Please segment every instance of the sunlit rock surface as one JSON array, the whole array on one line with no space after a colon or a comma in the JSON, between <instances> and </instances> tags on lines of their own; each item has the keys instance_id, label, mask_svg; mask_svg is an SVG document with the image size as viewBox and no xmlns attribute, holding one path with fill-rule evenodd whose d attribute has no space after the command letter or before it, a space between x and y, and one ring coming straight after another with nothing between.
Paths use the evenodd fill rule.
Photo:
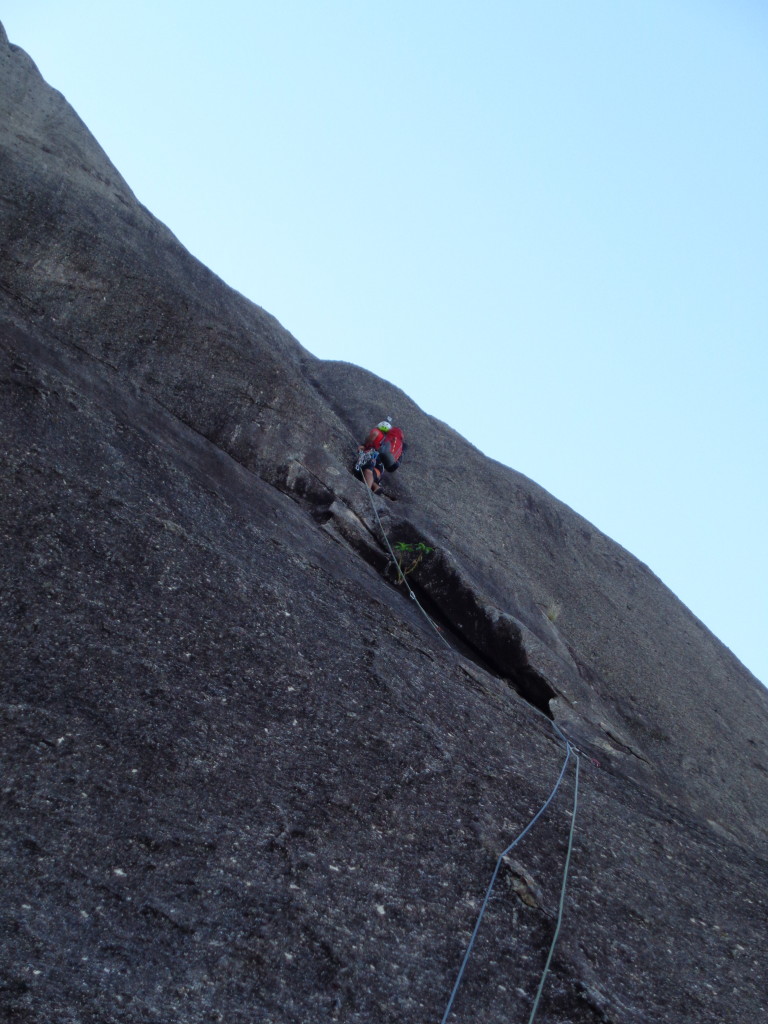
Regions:
<instances>
[{"instance_id":1,"label":"sunlit rock surface","mask_svg":"<svg viewBox=\"0 0 768 1024\"><path fill-rule=\"evenodd\" d=\"M0 1019L23 1022L439 1022L496 859L549 796L566 754L548 715L582 752L577 817L564 923L537 1019L552 1023L757 1022L768 1012L763 953L768 805L768 702L765 690L644 565L534 483L484 456L391 385L354 366L315 360L274 319L209 273L143 208L64 99L43 82L29 57L0 36L0 316L4 569L2 594L2 927ZM552 805L504 864L451 1020L527 1020L553 934L574 797L573 760ZM403 468L386 481L394 501L371 500L349 471L357 437L391 410L410 444ZM432 548L408 578L439 636L393 573L374 508L391 541Z\"/></svg>"}]
</instances>

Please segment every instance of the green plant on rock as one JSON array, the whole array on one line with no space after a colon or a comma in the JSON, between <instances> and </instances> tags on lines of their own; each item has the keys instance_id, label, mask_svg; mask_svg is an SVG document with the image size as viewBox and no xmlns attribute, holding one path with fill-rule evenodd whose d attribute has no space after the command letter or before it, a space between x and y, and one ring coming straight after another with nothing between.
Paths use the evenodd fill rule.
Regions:
<instances>
[{"instance_id":1,"label":"green plant on rock","mask_svg":"<svg viewBox=\"0 0 768 1024\"><path fill-rule=\"evenodd\" d=\"M554 624L560 616L561 610L561 605L552 600L544 607L544 612L547 618Z\"/></svg>"},{"instance_id":2,"label":"green plant on rock","mask_svg":"<svg viewBox=\"0 0 768 1024\"><path fill-rule=\"evenodd\" d=\"M420 565L424 558L433 552L434 548L430 547L422 542L415 543L397 542L392 546L397 561L398 571L396 583L400 583L407 575L411 573Z\"/></svg>"}]
</instances>

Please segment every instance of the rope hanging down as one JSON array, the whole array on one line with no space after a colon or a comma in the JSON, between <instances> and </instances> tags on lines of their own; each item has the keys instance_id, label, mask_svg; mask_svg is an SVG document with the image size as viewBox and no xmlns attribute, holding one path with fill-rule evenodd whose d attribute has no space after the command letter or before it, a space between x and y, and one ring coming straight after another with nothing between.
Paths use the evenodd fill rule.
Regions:
<instances>
[{"instance_id":1,"label":"rope hanging down","mask_svg":"<svg viewBox=\"0 0 768 1024\"><path fill-rule=\"evenodd\" d=\"M572 851L578 803L579 774L580 762L578 754L574 754L575 762L574 796L572 816L566 859L563 874L556 926L546 963L529 1018L528 1024L533 1024L537 1011L556 945L563 919L568 875Z\"/></svg>"},{"instance_id":2,"label":"rope hanging down","mask_svg":"<svg viewBox=\"0 0 768 1024\"><path fill-rule=\"evenodd\" d=\"M473 950L477 936L504 858L512 851L532 828L546 810L559 790L572 755L576 761L576 778L578 783L578 773L579 759L566 739L566 755L558 779L546 800L517 837L503 851L498 858L454 985L440 1024L446 1024L463 977L464 972ZM557 939L562 918L565 895L565 887L571 848L570 843L561 893L560 912L554 938L551 946L549 955L529 1023L532 1024ZM574 808L571 826L571 844L576 816L576 803L574 800Z\"/></svg>"},{"instance_id":3,"label":"rope hanging down","mask_svg":"<svg viewBox=\"0 0 768 1024\"><path fill-rule=\"evenodd\" d=\"M503 860L534 826L557 794L572 756L575 760L574 798L567 852L563 873L556 925L546 962L527 1024L534 1024L535 1019L563 921L568 875L572 851L578 805L580 757L577 751L557 725L535 706L530 705L535 712L545 719L565 745L566 754L558 779L546 800L520 833L505 849L498 858L454 985L440 1024L446 1024L468 963ZM372 510L390 556L401 580L405 584L410 596L439 637L449 649L454 650L420 603L407 580L393 551L377 510L371 489L366 486L370 499Z\"/></svg>"},{"instance_id":4,"label":"rope hanging down","mask_svg":"<svg viewBox=\"0 0 768 1024\"><path fill-rule=\"evenodd\" d=\"M390 544L389 540L381 522L374 500L373 493L366 485L366 489L369 495L371 506L379 528L390 556L396 568L401 581L405 584L410 597L415 603L426 619L448 649L454 650L445 638L439 628L430 617L418 600L416 595L403 572Z\"/></svg>"}]
</instances>

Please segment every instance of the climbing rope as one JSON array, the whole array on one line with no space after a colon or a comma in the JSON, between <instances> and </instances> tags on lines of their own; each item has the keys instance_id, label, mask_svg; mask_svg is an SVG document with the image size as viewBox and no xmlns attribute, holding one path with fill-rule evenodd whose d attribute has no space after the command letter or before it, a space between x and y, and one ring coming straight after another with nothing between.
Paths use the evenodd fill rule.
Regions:
<instances>
[{"instance_id":1,"label":"climbing rope","mask_svg":"<svg viewBox=\"0 0 768 1024\"><path fill-rule=\"evenodd\" d=\"M556 783L546 800L518 835L499 856L488 886L466 950L440 1024L446 1024L475 944L476 939L504 859L522 840L548 808L560 788L571 757L575 759L574 798L567 852L564 866L556 924L548 954L527 1024L534 1023L563 921L568 878L577 816L580 762L579 751L568 739L554 721L550 719L539 709L532 705L532 709L545 719L565 745L566 751L562 767ZM400 581L405 584L410 596L447 648L453 649L437 626L419 602L405 575L394 553L376 507L371 489L365 484L370 500L372 510L390 557L397 571Z\"/></svg>"},{"instance_id":2,"label":"climbing rope","mask_svg":"<svg viewBox=\"0 0 768 1024\"><path fill-rule=\"evenodd\" d=\"M558 779L546 800L524 828L499 856L497 861L455 982L440 1024L446 1024L461 983L465 969L470 959L481 924L495 885L497 877L504 859L519 843L532 828L546 810L559 790L571 756L576 758L577 781L579 758L573 751L571 744L566 740L566 755ZM561 910L557 928L534 1007L534 1014L537 1007L557 938L564 905L565 889L565 878L561 895ZM575 807L571 828L571 841L575 820ZM567 860L570 861L570 846ZM532 1014L528 1024L534 1019Z\"/></svg>"},{"instance_id":3,"label":"climbing rope","mask_svg":"<svg viewBox=\"0 0 768 1024\"><path fill-rule=\"evenodd\" d=\"M580 760L578 754L574 754L576 764L575 769L574 792L573 806L567 853L564 867L556 926L549 952L531 1012L528 1024L533 1024L548 973L563 920L568 875L572 851L578 804L578 793Z\"/></svg>"},{"instance_id":4,"label":"climbing rope","mask_svg":"<svg viewBox=\"0 0 768 1024\"><path fill-rule=\"evenodd\" d=\"M374 501L373 492L366 484L364 489L368 492L373 512L380 531L392 561L398 573L399 580L404 583L410 596L435 632L449 650L454 650L444 636L439 628L422 606L404 574L391 546Z\"/></svg>"}]
</instances>

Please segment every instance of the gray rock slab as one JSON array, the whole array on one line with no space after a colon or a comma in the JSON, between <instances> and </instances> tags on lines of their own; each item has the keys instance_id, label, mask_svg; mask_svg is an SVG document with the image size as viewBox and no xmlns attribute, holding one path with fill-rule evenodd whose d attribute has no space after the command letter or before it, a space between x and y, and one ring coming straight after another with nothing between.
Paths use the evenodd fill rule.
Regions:
<instances>
[{"instance_id":1,"label":"gray rock slab","mask_svg":"<svg viewBox=\"0 0 768 1024\"><path fill-rule=\"evenodd\" d=\"M768 1002L763 959L768 795L768 703L765 690L645 566L532 481L490 460L388 383L353 365L317 361L268 314L218 280L143 208L64 98L43 81L31 59L0 34L0 348L3 582L0 598L1 798L0 1019L36 1024L55 1022L414 1022L440 1020L496 860L551 794L567 754L552 721L581 749L573 851L563 926L537 1019L544 1024L744 1023L763 1019ZM553 935L575 795L574 757L547 812L503 864L451 1020L527 1020ZM403 467L386 481L393 500L371 500L350 471L356 441L383 412L394 412L410 443ZM381 531L391 540L433 549L407 576L418 605L395 573Z\"/></svg>"}]
</instances>

